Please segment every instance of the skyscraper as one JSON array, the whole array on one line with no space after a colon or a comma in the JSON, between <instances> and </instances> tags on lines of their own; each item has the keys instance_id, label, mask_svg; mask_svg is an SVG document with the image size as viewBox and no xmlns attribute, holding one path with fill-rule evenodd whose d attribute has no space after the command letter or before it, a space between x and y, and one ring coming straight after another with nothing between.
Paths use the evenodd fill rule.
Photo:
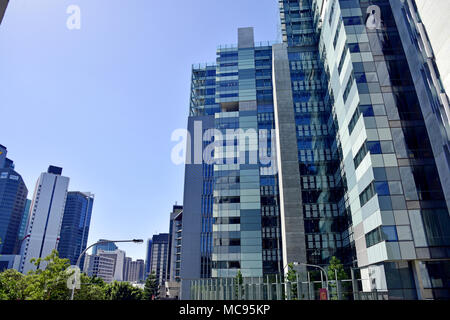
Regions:
<instances>
[{"instance_id":1,"label":"skyscraper","mask_svg":"<svg viewBox=\"0 0 450 320\"><path fill-rule=\"evenodd\" d=\"M146 257L145 262L145 277L149 277L148 276L150 273L151 265L152 239L147 239Z\"/></svg>"},{"instance_id":2,"label":"skyscraper","mask_svg":"<svg viewBox=\"0 0 450 320\"><path fill-rule=\"evenodd\" d=\"M177 277L179 280L179 265L181 257L181 236L182 220L182 216L183 206L178 205L174 205L171 213L170 214L169 237L168 250L168 257L166 277L167 277L168 281L174 281ZM178 262L178 267L176 266Z\"/></svg>"},{"instance_id":3,"label":"skyscraper","mask_svg":"<svg viewBox=\"0 0 450 320\"><path fill-rule=\"evenodd\" d=\"M448 276L444 270L448 269L450 221L448 207L449 174L448 159L448 136L440 128L448 127L448 119L438 115L445 106L427 80L428 62L421 59L417 50L412 50L415 41L408 29L407 2L382 0L378 1L298 1L296 5L284 0L281 9L284 14L284 40L288 43L287 54L303 46L307 38L314 43L325 72L332 109L332 118L337 130L337 149L340 156L340 174L345 183L344 207L352 227L348 228L349 239L356 252L355 265L360 268L363 279L371 279L363 283L364 291L387 290L390 299L405 299L449 297ZM303 23L293 23L298 14L310 22L310 27Z\"/></svg>"},{"instance_id":4,"label":"skyscraper","mask_svg":"<svg viewBox=\"0 0 450 320\"><path fill-rule=\"evenodd\" d=\"M41 174L36 184L30 214L26 239L22 243L22 257L20 271L26 273L31 270L35 270L36 266L29 261L34 258L44 258L50 254L52 250L57 249L66 200L69 182L69 178L62 176L62 168L50 166L47 172ZM44 262L37 268L45 268Z\"/></svg>"},{"instance_id":5,"label":"skyscraper","mask_svg":"<svg viewBox=\"0 0 450 320\"><path fill-rule=\"evenodd\" d=\"M193 66L190 114L188 122L188 139L183 218L182 279L219 278L234 277L239 269L245 278L286 272L287 263L296 262L327 266L332 256L338 257L347 268L359 268L365 291L386 291L390 299L440 298L449 297L448 263L450 239L449 196L449 145L448 100L431 57L423 56L424 40L417 37L414 8L411 1L367 0L279 0L283 44L254 44L252 28L239 29L237 46L219 46L216 65ZM182 282L182 296L187 297L189 290ZM256 149L256 161L249 160Z\"/></svg>"},{"instance_id":6,"label":"skyscraper","mask_svg":"<svg viewBox=\"0 0 450 320\"><path fill-rule=\"evenodd\" d=\"M181 279L180 276L181 267L182 235L182 226L183 206L179 205L174 205L171 213L170 214L169 237L168 252L167 273L166 277L167 279L165 284L166 292L166 296L172 298L178 298L180 294L179 292Z\"/></svg>"},{"instance_id":7,"label":"skyscraper","mask_svg":"<svg viewBox=\"0 0 450 320\"><path fill-rule=\"evenodd\" d=\"M167 270L168 252L169 235L166 233L161 233L152 237L152 253L150 263L150 273L155 273L157 281L160 286L164 286L165 282L167 278L166 274Z\"/></svg>"},{"instance_id":8,"label":"skyscraper","mask_svg":"<svg viewBox=\"0 0 450 320\"><path fill-rule=\"evenodd\" d=\"M59 242L58 246L58 250L60 257L69 259L71 264L75 265L82 251L86 249L94 199L94 195L90 193L76 192L68 192L62 223ZM84 266L84 257L81 258L80 266Z\"/></svg>"},{"instance_id":9,"label":"skyscraper","mask_svg":"<svg viewBox=\"0 0 450 320\"><path fill-rule=\"evenodd\" d=\"M182 233L181 279L187 279L235 277L239 269L246 278L258 278L264 275L281 273L283 268L281 256L281 234L279 208L279 195L273 134L275 129L272 84L272 43L254 43L253 28L240 28L238 32L238 45L220 46L217 52L217 65L193 66L190 114L188 122L188 130L192 139L188 142L191 153L187 156ZM190 291L183 283L182 288L182 297Z\"/></svg>"},{"instance_id":10,"label":"skyscraper","mask_svg":"<svg viewBox=\"0 0 450 320\"><path fill-rule=\"evenodd\" d=\"M21 223L24 213L28 191L22 178L14 169L14 165L12 161L6 157L7 155L7 150L5 146L0 145L0 255L14 255L19 253L20 249L20 238L19 236Z\"/></svg>"}]
</instances>

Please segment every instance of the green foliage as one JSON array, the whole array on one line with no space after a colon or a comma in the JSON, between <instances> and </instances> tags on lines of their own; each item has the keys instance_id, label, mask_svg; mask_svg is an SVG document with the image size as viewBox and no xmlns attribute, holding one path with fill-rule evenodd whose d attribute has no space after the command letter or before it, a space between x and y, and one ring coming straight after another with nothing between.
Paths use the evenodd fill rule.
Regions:
<instances>
[{"instance_id":1,"label":"green foliage","mask_svg":"<svg viewBox=\"0 0 450 320\"><path fill-rule=\"evenodd\" d=\"M26 276L13 269L6 270L0 273L0 300L69 300L71 295L71 291L67 286L68 278L74 274L66 271L69 266L69 260L60 258L55 249L49 256L43 259L32 259L33 263L41 268L30 272ZM125 299L130 296L134 299L142 297L142 290L137 288L127 288L130 290L121 289L107 291L111 288L102 279L81 274L80 279L81 284L80 289L75 291L74 300L103 300L112 298L106 292L114 292L113 297L118 298L122 295ZM128 296L124 293L130 292Z\"/></svg>"},{"instance_id":2,"label":"green foliage","mask_svg":"<svg viewBox=\"0 0 450 320\"><path fill-rule=\"evenodd\" d=\"M348 279L348 276L344 269L344 267L339 259L334 256L330 259L330 263L328 269L328 277L331 281L336 279L336 272L337 274L337 280L343 280Z\"/></svg>"},{"instance_id":3,"label":"green foliage","mask_svg":"<svg viewBox=\"0 0 450 320\"><path fill-rule=\"evenodd\" d=\"M85 274L81 274L80 278L81 282L80 290L75 290L74 300L106 300L106 290L107 284L100 278L94 277L90 277Z\"/></svg>"},{"instance_id":4,"label":"green foliage","mask_svg":"<svg viewBox=\"0 0 450 320\"><path fill-rule=\"evenodd\" d=\"M109 300L127 300L125 301L134 300L142 300L144 295L144 291L142 289L134 287L128 282L119 282L115 281L106 287L106 298Z\"/></svg>"},{"instance_id":5,"label":"green foliage","mask_svg":"<svg viewBox=\"0 0 450 320\"><path fill-rule=\"evenodd\" d=\"M337 280L344 280L349 278L345 270L343 265L339 259L334 256L330 259L330 263L328 267L328 277L331 282L330 283L330 287L334 289L330 292L331 298L331 300L338 300L338 296L336 290L337 286L335 282L332 282L332 280L336 280L336 276L337 276ZM347 284L342 284L341 289L346 289ZM344 297L347 295L343 293L342 296Z\"/></svg>"},{"instance_id":6,"label":"green foliage","mask_svg":"<svg viewBox=\"0 0 450 320\"><path fill-rule=\"evenodd\" d=\"M293 263L289 263L291 264L288 264L288 272L286 276L286 281L291 283L291 299L294 300L298 300L297 293L297 272L294 268L294 264Z\"/></svg>"},{"instance_id":7,"label":"green foliage","mask_svg":"<svg viewBox=\"0 0 450 320\"><path fill-rule=\"evenodd\" d=\"M238 270L238 271L235 278L235 294L237 299L239 296L239 286L243 284L243 277L241 271L242 270ZM241 287L241 297L243 294L243 287Z\"/></svg>"},{"instance_id":8,"label":"green foliage","mask_svg":"<svg viewBox=\"0 0 450 320\"><path fill-rule=\"evenodd\" d=\"M156 276L154 272L148 276L145 282L145 285L143 295L143 299L146 300L152 300L157 298L159 294L159 287L158 285Z\"/></svg>"},{"instance_id":9,"label":"green foliage","mask_svg":"<svg viewBox=\"0 0 450 320\"><path fill-rule=\"evenodd\" d=\"M0 300L24 300L26 296L26 291L27 285L25 276L14 269L10 269L0 273Z\"/></svg>"}]
</instances>

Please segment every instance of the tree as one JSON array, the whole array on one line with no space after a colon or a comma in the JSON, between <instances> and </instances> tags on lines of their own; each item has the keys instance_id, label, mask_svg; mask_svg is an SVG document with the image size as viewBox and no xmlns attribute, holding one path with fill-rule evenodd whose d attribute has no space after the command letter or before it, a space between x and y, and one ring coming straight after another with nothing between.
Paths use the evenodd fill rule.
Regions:
<instances>
[{"instance_id":1,"label":"tree","mask_svg":"<svg viewBox=\"0 0 450 320\"><path fill-rule=\"evenodd\" d=\"M288 272L286 276L286 281L287 281L291 283L291 298L292 300L296 300L298 299L297 292L297 272L294 268L294 264L293 263L289 263L291 264L288 264Z\"/></svg>"},{"instance_id":2,"label":"tree","mask_svg":"<svg viewBox=\"0 0 450 320\"><path fill-rule=\"evenodd\" d=\"M106 298L109 300L123 300L127 301L132 300L142 300L144 294L143 290L132 286L129 282L122 282L114 281L113 283L109 284L106 290Z\"/></svg>"},{"instance_id":3,"label":"tree","mask_svg":"<svg viewBox=\"0 0 450 320\"><path fill-rule=\"evenodd\" d=\"M101 278L95 277L90 277L85 274L81 274L80 278L81 282L80 289L75 292L74 300L106 300L106 295L107 285Z\"/></svg>"},{"instance_id":4,"label":"tree","mask_svg":"<svg viewBox=\"0 0 450 320\"><path fill-rule=\"evenodd\" d=\"M26 294L25 290L27 286L25 276L17 271L18 270L10 269L0 273L0 300L23 300L26 298Z\"/></svg>"},{"instance_id":5,"label":"tree","mask_svg":"<svg viewBox=\"0 0 450 320\"><path fill-rule=\"evenodd\" d=\"M157 280L156 275L153 271L147 278L145 282L144 291L144 300L153 300L157 298L159 294L159 286Z\"/></svg>"},{"instance_id":6,"label":"tree","mask_svg":"<svg viewBox=\"0 0 450 320\"><path fill-rule=\"evenodd\" d=\"M242 270L238 270L238 271L235 278L236 283L235 288L235 294L237 299L239 296L239 286L241 286L242 286L243 282L243 277L241 271ZM245 290L241 287L241 297L243 294L243 290Z\"/></svg>"},{"instance_id":7,"label":"tree","mask_svg":"<svg viewBox=\"0 0 450 320\"><path fill-rule=\"evenodd\" d=\"M26 299L37 300L68 300L70 297L70 290L67 285L67 281L71 274L65 271L70 266L69 259L63 259L59 258L58 252L54 249L51 254L45 258L33 259L30 261L38 267L45 263L46 265L45 269L30 270L26 277L27 286L26 291Z\"/></svg>"},{"instance_id":8,"label":"tree","mask_svg":"<svg viewBox=\"0 0 450 320\"><path fill-rule=\"evenodd\" d=\"M341 262L337 257L333 256L330 260L330 263L328 267L328 276L329 280L344 280L349 278L345 270L343 265ZM337 292L334 292L331 298L332 300L336 300L338 299ZM331 287L336 288L337 286L336 282L331 282L330 285ZM336 279L336 275L337 275L337 279Z\"/></svg>"}]
</instances>

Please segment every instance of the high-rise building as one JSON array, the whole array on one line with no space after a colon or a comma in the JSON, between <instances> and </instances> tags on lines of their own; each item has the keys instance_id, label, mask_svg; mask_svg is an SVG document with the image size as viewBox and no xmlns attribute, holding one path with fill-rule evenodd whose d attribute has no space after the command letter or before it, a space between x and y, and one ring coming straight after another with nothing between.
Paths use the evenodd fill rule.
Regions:
<instances>
[{"instance_id":1,"label":"high-rise building","mask_svg":"<svg viewBox=\"0 0 450 320\"><path fill-rule=\"evenodd\" d=\"M270 274L278 274L282 272L279 194L273 133L275 129L272 84L272 43L254 43L253 28L240 28L238 32L238 45L220 46L217 52L217 65L193 66L190 114L187 127L191 137L186 168L182 234L181 279L218 278L235 277L239 269L245 278L257 278ZM189 293L189 288L182 285L183 295ZM258 139L264 142L258 149Z\"/></svg>"},{"instance_id":2,"label":"high-rise building","mask_svg":"<svg viewBox=\"0 0 450 320\"><path fill-rule=\"evenodd\" d=\"M27 234L26 238L23 242L21 251L22 257L20 269L21 273L26 273L31 270L35 270L36 266L29 261L34 258L44 258L50 254L52 250L57 249L66 200L69 182L69 178L62 176L62 168L50 166L47 172L41 174L36 184L29 217ZM40 268L45 268L45 262L37 267Z\"/></svg>"},{"instance_id":3,"label":"high-rise building","mask_svg":"<svg viewBox=\"0 0 450 320\"><path fill-rule=\"evenodd\" d=\"M135 261L130 261L127 274L127 278L126 281L131 282L140 282L144 280L144 270L145 266L144 261L145 260L139 259Z\"/></svg>"},{"instance_id":4,"label":"high-rise building","mask_svg":"<svg viewBox=\"0 0 450 320\"><path fill-rule=\"evenodd\" d=\"M179 298L180 281L181 259L182 235L182 226L183 206L179 205L174 205L170 217L168 253L167 272L166 276L167 280L165 284L166 292L166 296L170 298Z\"/></svg>"},{"instance_id":5,"label":"high-rise building","mask_svg":"<svg viewBox=\"0 0 450 320\"><path fill-rule=\"evenodd\" d=\"M147 278L150 273L151 265L152 239L147 239L146 257L145 262L145 278Z\"/></svg>"},{"instance_id":6,"label":"high-rise building","mask_svg":"<svg viewBox=\"0 0 450 320\"><path fill-rule=\"evenodd\" d=\"M123 281L129 281L128 279L130 267L132 260L132 258L130 257L125 257L123 272Z\"/></svg>"},{"instance_id":7,"label":"high-rise building","mask_svg":"<svg viewBox=\"0 0 450 320\"><path fill-rule=\"evenodd\" d=\"M1 24L7 7L9 0L0 0L0 24Z\"/></svg>"},{"instance_id":8,"label":"high-rise building","mask_svg":"<svg viewBox=\"0 0 450 320\"><path fill-rule=\"evenodd\" d=\"M193 67L187 155L182 236L181 279L220 278L234 277L239 269L248 278L285 272L287 263L296 262L327 266L332 256L338 257L346 267L360 269L364 291L386 291L390 299L450 298L448 267L450 242L449 192L450 188L448 100L425 38L418 37L417 11L412 1L366 0L279 0L283 42L276 44L255 44L251 27L238 30L238 45L218 47L216 64ZM182 297L189 297L189 287L182 282Z\"/></svg>"},{"instance_id":9,"label":"high-rise building","mask_svg":"<svg viewBox=\"0 0 450 320\"><path fill-rule=\"evenodd\" d=\"M68 192L62 223L60 234L60 238L58 246L58 250L60 257L69 259L71 264L75 265L80 254L86 249L87 245L90 224L94 199L94 195L87 192ZM84 266L84 257L81 257L80 266Z\"/></svg>"},{"instance_id":10,"label":"high-rise building","mask_svg":"<svg viewBox=\"0 0 450 320\"><path fill-rule=\"evenodd\" d=\"M114 244L116 243L108 242L106 243L104 243L98 244L92 247L92 253L93 255L97 254L98 250L110 251L114 251L118 249L118 247ZM105 239L101 239L97 242L107 241L109 241Z\"/></svg>"},{"instance_id":11,"label":"high-rise building","mask_svg":"<svg viewBox=\"0 0 450 320\"><path fill-rule=\"evenodd\" d=\"M125 251L117 249L113 251L109 251L101 250L101 249L97 251L97 255L110 258L114 260L114 267L113 280L120 281L124 281L124 276L125 278L124 272L126 257Z\"/></svg>"},{"instance_id":12,"label":"high-rise building","mask_svg":"<svg viewBox=\"0 0 450 320\"><path fill-rule=\"evenodd\" d=\"M114 279L114 273L115 259L107 256L96 254L98 255L87 255L84 264L84 272L89 276L94 276L103 279L107 283L111 283Z\"/></svg>"},{"instance_id":13,"label":"high-rise building","mask_svg":"<svg viewBox=\"0 0 450 320\"><path fill-rule=\"evenodd\" d=\"M22 240L19 236L21 224L23 218L28 191L20 174L15 171L13 162L7 158L7 150L5 146L0 145L0 255L15 255L19 253L20 249L20 240Z\"/></svg>"},{"instance_id":14,"label":"high-rise building","mask_svg":"<svg viewBox=\"0 0 450 320\"><path fill-rule=\"evenodd\" d=\"M298 10L292 10L287 0L283 2L285 17L293 17L296 12L310 12L316 34L312 31L309 37L314 38L328 81L328 95L333 98L332 109L333 119L337 126L338 145L341 150L341 174L346 182L345 206L352 225L349 229L350 239L356 250L355 263L361 270L362 278L371 280L363 283L365 291L386 289L391 299L419 299L450 297L448 282L448 270L450 220L448 208L450 195L443 191L450 188L449 170L448 135L443 129L449 127L442 96L431 86L429 62L417 51L417 34L411 27L411 1L378 1L300 1ZM304 38L296 36L295 28L289 29L289 23L285 21L285 38L292 41L293 48L287 48L288 54L295 48L300 46Z\"/></svg>"},{"instance_id":15,"label":"high-rise building","mask_svg":"<svg viewBox=\"0 0 450 320\"><path fill-rule=\"evenodd\" d=\"M168 252L169 234L165 233L161 233L152 237L152 245L150 265L150 273L155 273L157 281L160 286L164 286L165 282L167 278L166 274L167 270Z\"/></svg>"},{"instance_id":16,"label":"high-rise building","mask_svg":"<svg viewBox=\"0 0 450 320\"><path fill-rule=\"evenodd\" d=\"M168 257L166 277L168 281L175 281L181 279L179 278L181 255L181 246L182 216L183 206L179 205L174 205L171 213L170 214L169 237L168 252Z\"/></svg>"}]
</instances>

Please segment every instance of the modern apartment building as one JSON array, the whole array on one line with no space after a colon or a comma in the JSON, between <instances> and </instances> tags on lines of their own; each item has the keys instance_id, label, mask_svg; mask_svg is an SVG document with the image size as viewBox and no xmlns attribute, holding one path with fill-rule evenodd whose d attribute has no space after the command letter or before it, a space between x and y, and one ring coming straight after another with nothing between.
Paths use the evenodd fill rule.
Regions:
<instances>
[{"instance_id":1,"label":"modern apartment building","mask_svg":"<svg viewBox=\"0 0 450 320\"><path fill-rule=\"evenodd\" d=\"M220 278L235 277L239 269L246 278L258 278L268 274L278 274L282 272L280 219L279 212L279 194L273 133L275 128L272 83L272 43L255 43L252 28L240 28L238 32L238 44L218 47L216 64L193 66L192 74L190 114L187 127L192 141L188 141L188 157L186 165L182 234L181 279ZM182 284L182 297L190 290Z\"/></svg>"},{"instance_id":2,"label":"modern apartment building","mask_svg":"<svg viewBox=\"0 0 450 320\"><path fill-rule=\"evenodd\" d=\"M353 240L355 244L357 266L361 268L362 278L371 279L365 283L364 290L387 290L391 299L441 298L449 297L448 270L450 220L448 208L449 173L448 160L448 136L439 129L448 127L448 121L441 112L445 107L440 96L435 93L427 81L429 68L417 51L411 48L417 42L408 26L408 2L386 1L312 1L311 6L315 29L318 33L318 49L329 80L329 90L334 98L332 111L338 128L338 140L342 149L342 176L346 178L347 190L346 201L351 218ZM308 2L300 2L299 11L308 9ZM296 39L293 33L286 32L286 38Z\"/></svg>"},{"instance_id":3,"label":"modern apartment building","mask_svg":"<svg viewBox=\"0 0 450 320\"><path fill-rule=\"evenodd\" d=\"M63 217L69 182L69 178L62 176L62 168L50 166L47 172L41 174L36 184L28 222L27 237L23 240L21 253L22 257L20 269L21 273L26 273L37 268L45 268L45 262L37 267L31 263L30 259L37 258L45 258L55 249L57 249L59 240L61 225Z\"/></svg>"},{"instance_id":4,"label":"modern apartment building","mask_svg":"<svg viewBox=\"0 0 450 320\"><path fill-rule=\"evenodd\" d=\"M167 279L166 271L167 273L168 250L169 238L169 234L165 233L161 233L152 237L152 245L150 265L150 273L155 273L157 281L160 286L164 286L165 282Z\"/></svg>"},{"instance_id":5,"label":"modern apartment building","mask_svg":"<svg viewBox=\"0 0 450 320\"><path fill-rule=\"evenodd\" d=\"M22 240L19 236L21 224L25 209L28 191L20 174L15 171L13 161L7 158L7 150L5 146L0 145L0 255L15 255L19 253L20 249L20 241Z\"/></svg>"},{"instance_id":6,"label":"modern apartment building","mask_svg":"<svg viewBox=\"0 0 450 320\"><path fill-rule=\"evenodd\" d=\"M450 219L449 214L449 145L448 100L431 57L424 54L429 43L419 37L416 11L411 1L379 0L279 0L283 43L255 45L251 28L238 29L238 45L218 47L216 64L193 67L184 199L181 261L182 297L188 297L189 289L185 284L192 279L234 277L239 269L248 278L285 273L287 263L296 262L327 266L332 256L337 256L346 267L360 268L364 291L387 291L390 299L449 298Z\"/></svg>"},{"instance_id":7,"label":"modern apartment building","mask_svg":"<svg viewBox=\"0 0 450 320\"><path fill-rule=\"evenodd\" d=\"M94 199L94 195L88 192L68 192L62 223L60 234L60 238L58 246L58 251L61 258L66 258L70 260L71 265L75 265L80 254L86 249L87 245L90 224ZM82 267L84 264L84 257L82 257L80 263Z\"/></svg>"}]
</instances>

